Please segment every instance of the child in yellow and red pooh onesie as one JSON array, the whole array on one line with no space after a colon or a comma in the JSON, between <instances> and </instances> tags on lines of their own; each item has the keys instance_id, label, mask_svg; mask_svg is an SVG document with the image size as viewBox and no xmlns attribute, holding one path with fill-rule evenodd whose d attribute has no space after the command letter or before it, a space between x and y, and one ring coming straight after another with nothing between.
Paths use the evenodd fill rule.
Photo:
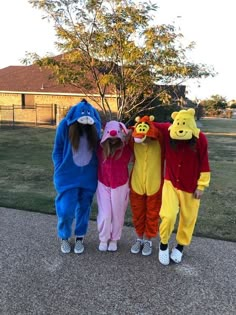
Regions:
<instances>
[{"instance_id":1,"label":"child in yellow and red pooh onesie","mask_svg":"<svg viewBox=\"0 0 236 315\"><path fill-rule=\"evenodd\" d=\"M164 177L163 176L164 156L163 151L162 136L159 130L154 124L154 116L135 117L136 124L133 128L132 134L133 142L132 140L134 155L134 163L130 178L130 201L133 223L137 237L136 241L131 248L131 253L136 254L142 251L142 255L147 256L151 255L152 251L152 238L157 237L158 229L159 213L161 205L161 196Z\"/></svg>"},{"instance_id":2,"label":"child in yellow and red pooh onesie","mask_svg":"<svg viewBox=\"0 0 236 315\"><path fill-rule=\"evenodd\" d=\"M194 118L195 110L191 108L187 110L182 110L172 113L173 125L155 123L163 132L165 147L165 159L166 163L165 176L162 195L162 204L160 212L161 223L159 228L160 232L160 237L159 260L161 264L166 265L170 264L170 259L176 263L180 263L182 259L184 246L189 245L191 241L198 214L200 203L200 199L205 188L209 186L210 178L210 170L208 156L208 144L205 135L198 129ZM168 243L173 230L179 213L179 222L176 236L177 246L173 248L169 256L169 250Z\"/></svg>"}]
</instances>

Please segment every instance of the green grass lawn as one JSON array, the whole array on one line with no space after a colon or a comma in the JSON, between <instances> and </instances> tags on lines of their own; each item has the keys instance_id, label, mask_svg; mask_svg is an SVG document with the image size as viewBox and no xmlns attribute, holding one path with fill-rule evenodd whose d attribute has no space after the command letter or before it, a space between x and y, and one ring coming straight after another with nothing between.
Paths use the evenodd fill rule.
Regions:
<instances>
[{"instance_id":1,"label":"green grass lawn","mask_svg":"<svg viewBox=\"0 0 236 315\"><path fill-rule=\"evenodd\" d=\"M12 128L4 127L0 127L0 206L5 207L46 213L55 214L54 199L56 194L54 189L52 180L53 172L53 167L51 156L55 132L55 128L18 127ZM206 132L209 143L209 153L211 169L211 181L210 186L205 192L202 199L199 216L195 230L195 235L226 240L236 241L236 193L235 189L236 179L236 135L231 135L236 132L236 120L220 119L203 119L200 121L202 131ZM128 208L125 221L128 226L132 224L130 209ZM96 203L94 199L91 218L96 220L97 208ZM214 133L228 133L228 135L220 135Z\"/></svg>"},{"instance_id":2,"label":"green grass lawn","mask_svg":"<svg viewBox=\"0 0 236 315\"><path fill-rule=\"evenodd\" d=\"M204 118L200 120L201 128L201 130L207 133L209 132L218 133L236 133L236 120L234 119L230 119L218 118L220 119L212 118Z\"/></svg>"},{"instance_id":3,"label":"green grass lawn","mask_svg":"<svg viewBox=\"0 0 236 315\"><path fill-rule=\"evenodd\" d=\"M0 128L0 161L1 165L0 172L0 189L1 195L0 202L0 206L11 207L15 208L48 213L55 213L54 204L54 199L55 193L52 181L53 167L51 159L51 155L55 132L55 129L18 127L13 128Z\"/></svg>"}]
</instances>

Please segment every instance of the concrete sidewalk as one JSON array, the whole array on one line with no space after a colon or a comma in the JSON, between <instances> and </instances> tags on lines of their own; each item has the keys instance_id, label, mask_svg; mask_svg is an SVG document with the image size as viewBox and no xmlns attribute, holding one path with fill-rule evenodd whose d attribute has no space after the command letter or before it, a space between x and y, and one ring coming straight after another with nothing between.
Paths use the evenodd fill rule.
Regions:
<instances>
[{"instance_id":1,"label":"concrete sidewalk","mask_svg":"<svg viewBox=\"0 0 236 315\"><path fill-rule=\"evenodd\" d=\"M89 231L85 241L86 250L81 256L73 253L66 255L61 254L59 248L59 242L56 236L56 216L41 214L11 209L0 208L0 242L1 246L0 257L0 315L24 315L31 314L44 315L95 314L128 314L147 315L151 314L216 315L236 315L236 243L194 237L190 247L186 248L183 262L179 265L162 266L158 261L157 255L158 239L154 241L153 255L146 257L130 254L130 247L136 237L131 227L124 227L122 238L119 244L119 250L114 253L102 253L97 250L98 242L98 235L95 222L90 222ZM170 242L174 245L174 238Z\"/></svg>"}]
</instances>

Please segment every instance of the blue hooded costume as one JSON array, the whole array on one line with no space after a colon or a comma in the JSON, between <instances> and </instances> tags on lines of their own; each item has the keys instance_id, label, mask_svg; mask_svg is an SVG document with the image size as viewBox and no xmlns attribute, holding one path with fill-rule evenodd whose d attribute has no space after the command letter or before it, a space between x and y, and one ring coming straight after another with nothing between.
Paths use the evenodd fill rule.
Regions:
<instances>
[{"instance_id":1,"label":"blue hooded costume","mask_svg":"<svg viewBox=\"0 0 236 315\"><path fill-rule=\"evenodd\" d=\"M95 125L99 140L101 132L101 122L100 117L96 109L85 100L84 100L71 108L64 119L59 123L57 128L52 156L54 167L54 185L58 194L55 201L57 215L58 217L58 236L62 239L68 239L71 235L72 224L75 217L75 235L79 237L83 237L87 231L92 200L97 187L97 161L96 150L90 150L86 132L80 135L79 147L76 151L72 146L69 137L69 127L76 122L82 125Z\"/></svg>"}]
</instances>

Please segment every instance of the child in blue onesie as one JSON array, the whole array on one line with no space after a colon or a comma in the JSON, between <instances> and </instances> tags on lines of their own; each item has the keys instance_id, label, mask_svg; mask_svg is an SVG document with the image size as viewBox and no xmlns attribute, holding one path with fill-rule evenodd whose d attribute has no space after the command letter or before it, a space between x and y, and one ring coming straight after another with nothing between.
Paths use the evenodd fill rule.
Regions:
<instances>
[{"instance_id":1,"label":"child in blue onesie","mask_svg":"<svg viewBox=\"0 0 236 315\"><path fill-rule=\"evenodd\" d=\"M96 150L101 131L101 122L100 117L96 109L85 100L83 100L71 108L65 117L59 124L57 128L52 156L54 167L54 183L57 194L55 201L56 211L58 219L57 229L58 231L58 236L61 240L61 249L62 253L71 253L71 245L69 241L72 233L72 224L75 218L75 227L74 231L75 237L75 241L74 252L78 254L82 253L84 249L83 239L87 231L92 200L97 187L97 163Z\"/></svg>"}]
</instances>

